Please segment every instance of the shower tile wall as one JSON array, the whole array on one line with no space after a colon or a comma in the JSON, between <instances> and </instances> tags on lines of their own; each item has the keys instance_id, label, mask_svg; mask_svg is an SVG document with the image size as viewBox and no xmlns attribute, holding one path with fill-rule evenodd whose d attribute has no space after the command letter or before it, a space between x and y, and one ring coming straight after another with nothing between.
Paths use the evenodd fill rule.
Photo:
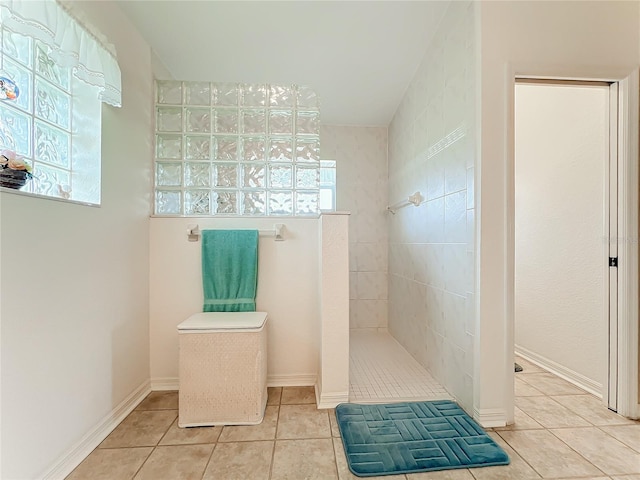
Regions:
<instances>
[{"instance_id":1,"label":"shower tile wall","mask_svg":"<svg viewBox=\"0 0 640 480\"><path fill-rule=\"evenodd\" d=\"M388 186L387 157L387 129L379 127L361 127L329 126L323 125L320 129L322 159L336 160L337 174L337 210L351 212L349 232L350 274L350 329L375 330L387 328L387 266L388 244L386 211Z\"/></svg>"},{"instance_id":2,"label":"shower tile wall","mask_svg":"<svg viewBox=\"0 0 640 480\"><path fill-rule=\"evenodd\" d=\"M474 235L475 90L476 86L474 5L467 2L452 2L427 50L424 59L406 93L389 128L389 202L395 203L420 190L425 201L418 207L408 206L389 218L389 331L470 412L473 404L474 278Z\"/></svg>"}]
</instances>

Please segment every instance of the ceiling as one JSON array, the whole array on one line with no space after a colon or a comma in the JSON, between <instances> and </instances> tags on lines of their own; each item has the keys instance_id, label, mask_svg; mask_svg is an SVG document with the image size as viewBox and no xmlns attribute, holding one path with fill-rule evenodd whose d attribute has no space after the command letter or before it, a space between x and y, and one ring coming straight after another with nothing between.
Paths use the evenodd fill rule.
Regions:
<instances>
[{"instance_id":1,"label":"ceiling","mask_svg":"<svg viewBox=\"0 0 640 480\"><path fill-rule=\"evenodd\" d=\"M428 43L448 4L440 1L180 1L147 1L115 0L153 49L164 68L155 68L158 78L223 82L297 84L312 86L320 96L322 123L336 125L388 125L422 59Z\"/></svg>"}]
</instances>

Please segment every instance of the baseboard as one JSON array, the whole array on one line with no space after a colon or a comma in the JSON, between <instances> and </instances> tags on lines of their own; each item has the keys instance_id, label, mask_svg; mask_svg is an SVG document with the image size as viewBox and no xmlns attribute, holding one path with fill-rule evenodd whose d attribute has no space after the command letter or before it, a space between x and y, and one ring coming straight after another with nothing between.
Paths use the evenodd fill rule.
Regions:
<instances>
[{"instance_id":1,"label":"baseboard","mask_svg":"<svg viewBox=\"0 0 640 480\"><path fill-rule=\"evenodd\" d=\"M489 428L498 427L502 427L506 426L506 412L502 409L479 409L474 408L473 417L482 427Z\"/></svg>"},{"instance_id":2,"label":"baseboard","mask_svg":"<svg viewBox=\"0 0 640 480\"><path fill-rule=\"evenodd\" d=\"M38 478L45 480L61 480L65 478L110 434L138 404L140 404L151 391L150 382L146 380L99 422L79 441L57 460L49 470Z\"/></svg>"},{"instance_id":3,"label":"baseboard","mask_svg":"<svg viewBox=\"0 0 640 480\"><path fill-rule=\"evenodd\" d=\"M315 386L317 379L317 374L285 374L283 375L268 375L267 380L267 385L270 387L305 386Z\"/></svg>"},{"instance_id":4,"label":"baseboard","mask_svg":"<svg viewBox=\"0 0 640 480\"><path fill-rule=\"evenodd\" d=\"M328 393L320 394L318 386L315 386L316 392L316 403L318 409L326 409L335 408L338 404L343 403L348 403L349 399L349 392L340 392Z\"/></svg>"},{"instance_id":5,"label":"baseboard","mask_svg":"<svg viewBox=\"0 0 640 480\"><path fill-rule=\"evenodd\" d=\"M174 391L179 389L179 377L157 377L151 379L151 391Z\"/></svg>"},{"instance_id":6,"label":"baseboard","mask_svg":"<svg viewBox=\"0 0 640 480\"><path fill-rule=\"evenodd\" d=\"M603 385L552 360L538 354L519 345L515 345L515 354L520 356L543 369L566 380L578 387L592 394L601 399L603 398Z\"/></svg>"}]
</instances>

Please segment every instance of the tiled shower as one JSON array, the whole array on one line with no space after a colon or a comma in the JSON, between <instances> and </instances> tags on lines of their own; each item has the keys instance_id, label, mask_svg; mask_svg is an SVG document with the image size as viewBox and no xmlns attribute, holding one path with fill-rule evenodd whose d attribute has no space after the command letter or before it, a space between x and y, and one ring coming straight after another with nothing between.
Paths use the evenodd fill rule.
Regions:
<instances>
[{"instance_id":1,"label":"tiled shower","mask_svg":"<svg viewBox=\"0 0 640 480\"><path fill-rule=\"evenodd\" d=\"M474 282L475 261L474 244L475 215L474 200L476 52L475 29L475 5L470 2L452 2L428 47L425 56L388 129L356 127L322 127L322 158L337 160L337 209L351 211L350 232L350 254L351 400L363 400L362 394L382 400L393 398L445 398L448 394L469 410L473 403L473 353L475 313ZM358 353L388 351L390 359L407 358L395 375L421 367L416 375L403 376L403 385L415 382L415 389L389 391L390 380L385 380L384 365L358 357ZM422 204L401 209L394 215L386 212L386 206L404 200L417 190L423 197ZM379 343L386 330L390 333L386 343ZM354 375L366 385L354 385Z\"/></svg>"}]
</instances>

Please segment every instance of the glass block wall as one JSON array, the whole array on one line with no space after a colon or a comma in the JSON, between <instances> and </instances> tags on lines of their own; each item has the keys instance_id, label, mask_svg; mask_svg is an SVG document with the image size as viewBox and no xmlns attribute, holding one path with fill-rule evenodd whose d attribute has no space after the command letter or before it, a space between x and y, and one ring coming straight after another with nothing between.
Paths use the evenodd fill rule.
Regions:
<instances>
[{"instance_id":1,"label":"glass block wall","mask_svg":"<svg viewBox=\"0 0 640 480\"><path fill-rule=\"evenodd\" d=\"M319 212L319 110L318 97L312 89L303 86L167 81L156 81L155 214L161 216L316 216Z\"/></svg>"}]
</instances>

